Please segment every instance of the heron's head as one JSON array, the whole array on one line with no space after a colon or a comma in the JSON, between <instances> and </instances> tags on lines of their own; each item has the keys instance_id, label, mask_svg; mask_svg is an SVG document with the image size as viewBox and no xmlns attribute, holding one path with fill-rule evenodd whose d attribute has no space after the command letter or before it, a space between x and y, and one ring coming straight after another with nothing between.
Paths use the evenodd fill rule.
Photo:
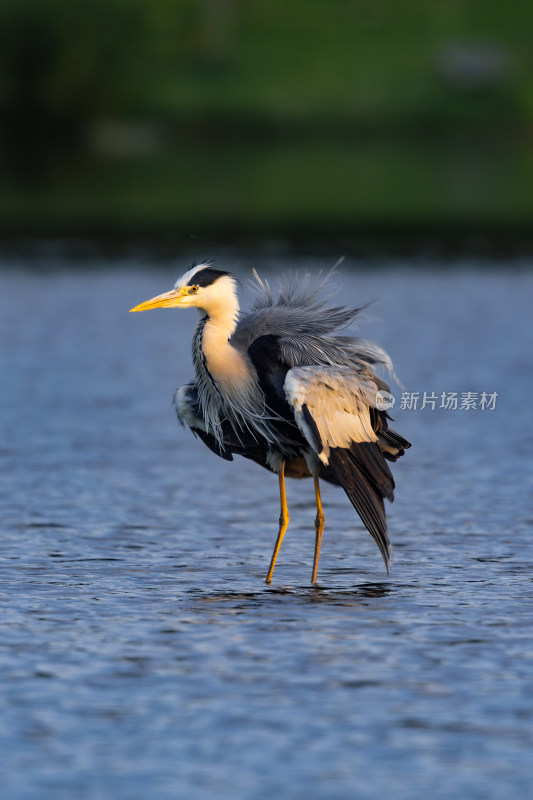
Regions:
<instances>
[{"instance_id":1,"label":"heron's head","mask_svg":"<svg viewBox=\"0 0 533 800\"><path fill-rule=\"evenodd\" d=\"M196 307L210 315L216 314L223 310L227 313L237 303L236 296L236 280L233 275L225 271L215 269L208 264L201 264L192 268L176 281L174 289L141 303L129 311L135 312L164 307ZM238 313L238 304L235 311Z\"/></svg>"}]
</instances>

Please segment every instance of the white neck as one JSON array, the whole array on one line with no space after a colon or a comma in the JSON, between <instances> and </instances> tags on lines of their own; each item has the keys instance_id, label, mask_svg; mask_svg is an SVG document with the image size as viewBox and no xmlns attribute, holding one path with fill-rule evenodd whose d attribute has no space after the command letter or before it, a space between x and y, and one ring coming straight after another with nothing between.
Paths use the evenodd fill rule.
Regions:
<instances>
[{"instance_id":1,"label":"white neck","mask_svg":"<svg viewBox=\"0 0 533 800\"><path fill-rule=\"evenodd\" d=\"M239 315L239 304L234 280L229 276L224 276L217 281L212 287L207 287L202 294L201 307L208 317L208 324L215 326L228 340L235 329Z\"/></svg>"},{"instance_id":2,"label":"white neck","mask_svg":"<svg viewBox=\"0 0 533 800\"><path fill-rule=\"evenodd\" d=\"M250 381L250 371L245 357L229 343L229 339L235 330L239 314L239 305L234 280L228 276L219 279L213 288L217 290L204 296L202 306L207 315L207 319L203 328L202 347L208 370L217 383L221 383L225 387L242 386Z\"/></svg>"}]
</instances>

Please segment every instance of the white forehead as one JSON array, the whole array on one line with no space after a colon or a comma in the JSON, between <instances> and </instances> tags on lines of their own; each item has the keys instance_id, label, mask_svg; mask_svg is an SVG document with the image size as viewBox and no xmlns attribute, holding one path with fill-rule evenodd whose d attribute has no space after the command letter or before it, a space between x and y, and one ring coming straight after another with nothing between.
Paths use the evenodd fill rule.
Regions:
<instances>
[{"instance_id":1,"label":"white forehead","mask_svg":"<svg viewBox=\"0 0 533 800\"><path fill-rule=\"evenodd\" d=\"M207 268L211 268L209 264L199 264L194 267L182 275L176 282L173 289L177 289L183 285L187 285L195 274L202 270Z\"/></svg>"}]
</instances>

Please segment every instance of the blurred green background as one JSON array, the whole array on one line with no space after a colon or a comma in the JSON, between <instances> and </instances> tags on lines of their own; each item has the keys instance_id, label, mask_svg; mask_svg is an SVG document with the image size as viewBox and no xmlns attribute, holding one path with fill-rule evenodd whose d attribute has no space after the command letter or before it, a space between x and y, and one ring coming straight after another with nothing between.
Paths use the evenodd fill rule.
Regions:
<instances>
[{"instance_id":1,"label":"blurred green background","mask_svg":"<svg viewBox=\"0 0 533 800\"><path fill-rule=\"evenodd\" d=\"M0 234L8 236L149 236L196 237L234 241L242 237L301 240L340 237L410 240L429 234L445 242L461 236L511 244L528 238L533 216L533 8L530 0L505 4L491 0L367 0L94 0L3 0L0 11Z\"/></svg>"}]
</instances>

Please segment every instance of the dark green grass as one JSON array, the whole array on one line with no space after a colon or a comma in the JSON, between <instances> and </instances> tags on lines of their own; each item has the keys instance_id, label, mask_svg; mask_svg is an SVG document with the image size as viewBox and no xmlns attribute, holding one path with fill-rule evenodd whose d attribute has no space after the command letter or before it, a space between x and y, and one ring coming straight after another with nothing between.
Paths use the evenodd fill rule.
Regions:
<instances>
[{"instance_id":1,"label":"dark green grass","mask_svg":"<svg viewBox=\"0 0 533 800\"><path fill-rule=\"evenodd\" d=\"M347 233L360 227L379 225L381 219L410 227L444 222L450 225L526 223L531 219L531 187L533 183L533 152L517 152L515 148L446 147L428 144L410 147L388 143L328 146L303 143L282 144L277 146L243 144L213 148L187 146L180 154L165 154L140 158L98 158L56 163L37 185L0 191L0 215L5 229L21 227L71 232L138 226L156 232L235 231L255 230L271 234L309 227L319 236L321 229Z\"/></svg>"},{"instance_id":2,"label":"dark green grass","mask_svg":"<svg viewBox=\"0 0 533 800\"><path fill-rule=\"evenodd\" d=\"M35 163L18 176L9 148L0 159L0 232L72 233L133 228L156 232L232 231L275 235L301 231L350 233L363 227L470 226L528 226L533 216L533 152L530 142L533 125L533 7L528 0L517 0L511 9L494 0L467 0L384 2L361 0L268 0L238 3L233 0L95 0L90 4L67 4L52 0L7 0L0 15L0 110L9 110L3 121L8 125L14 111L36 121L24 146L42 145ZM443 55L456 46L493 46L507 64L500 78L473 87L444 79L441 67ZM148 122L159 134L153 153L113 154L95 146L90 132L105 120L127 123ZM77 131L76 144L42 140L40 120L60 119L65 129ZM17 98L10 88L10 80L22 64L23 68ZM15 153L20 167L27 153ZM27 59L28 52L41 53L36 60Z\"/></svg>"}]
</instances>

